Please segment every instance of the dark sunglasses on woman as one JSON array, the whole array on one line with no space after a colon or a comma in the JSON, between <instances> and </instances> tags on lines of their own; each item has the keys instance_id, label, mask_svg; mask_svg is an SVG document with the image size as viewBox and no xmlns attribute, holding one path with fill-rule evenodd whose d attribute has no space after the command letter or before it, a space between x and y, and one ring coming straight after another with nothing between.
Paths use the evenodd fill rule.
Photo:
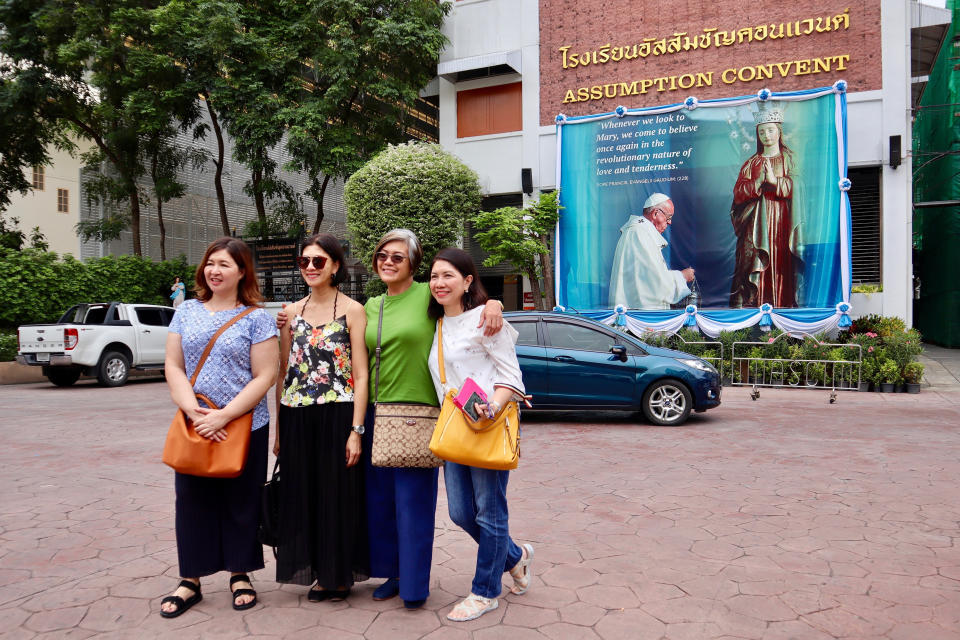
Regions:
<instances>
[{"instance_id":1,"label":"dark sunglasses on woman","mask_svg":"<svg viewBox=\"0 0 960 640\"><path fill-rule=\"evenodd\" d=\"M405 260L409 258L403 254L397 253L389 254L385 252L377 252L375 255L377 262L387 262L395 264L401 264Z\"/></svg>"},{"instance_id":2,"label":"dark sunglasses on woman","mask_svg":"<svg viewBox=\"0 0 960 640\"><path fill-rule=\"evenodd\" d=\"M327 257L323 256L315 256L311 257L303 256L299 256L296 261L300 269L307 269L312 262L314 269L323 269L327 261Z\"/></svg>"}]
</instances>

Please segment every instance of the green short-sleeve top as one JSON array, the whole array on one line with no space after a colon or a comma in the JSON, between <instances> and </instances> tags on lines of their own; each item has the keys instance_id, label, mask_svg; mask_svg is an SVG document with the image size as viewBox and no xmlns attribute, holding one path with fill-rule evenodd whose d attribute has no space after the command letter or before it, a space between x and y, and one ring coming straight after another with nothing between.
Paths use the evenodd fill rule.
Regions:
<instances>
[{"instance_id":1,"label":"green short-sleeve top","mask_svg":"<svg viewBox=\"0 0 960 640\"><path fill-rule=\"evenodd\" d=\"M421 403L437 406L438 402L428 364L428 358L432 346L436 323L427 313L431 293L427 283L414 282L408 290L396 296L383 295L369 299L365 305L367 321L365 340L369 352L370 364L369 397L371 402L375 402L376 359L375 355L381 298L385 297L381 344L381 358L379 380L379 401Z\"/></svg>"}]
</instances>

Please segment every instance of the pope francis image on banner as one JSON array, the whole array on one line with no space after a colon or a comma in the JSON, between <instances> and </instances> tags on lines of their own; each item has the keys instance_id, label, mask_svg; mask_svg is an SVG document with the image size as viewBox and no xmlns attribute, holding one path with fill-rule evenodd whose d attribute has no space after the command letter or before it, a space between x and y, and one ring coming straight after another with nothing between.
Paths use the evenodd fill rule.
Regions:
<instances>
[{"instance_id":1,"label":"pope francis image on banner","mask_svg":"<svg viewBox=\"0 0 960 640\"><path fill-rule=\"evenodd\" d=\"M620 230L621 235L614 254L609 295L610 306L614 308L618 305L635 309L667 309L690 294L689 284L694 278L694 269L688 268L681 270L669 270L661 250L669 244L661 235L672 223L674 204L669 197L661 193L654 193L645 201L642 216L632 215Z\"/></svg>"}]
</instances>

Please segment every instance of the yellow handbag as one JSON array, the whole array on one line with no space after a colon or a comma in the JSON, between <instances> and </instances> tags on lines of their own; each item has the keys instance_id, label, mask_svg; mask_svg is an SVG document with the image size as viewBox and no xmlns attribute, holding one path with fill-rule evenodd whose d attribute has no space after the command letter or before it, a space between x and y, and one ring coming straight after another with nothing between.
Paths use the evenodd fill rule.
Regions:
<instances>
[{"instance_id":1,"label":"yellow handbag","mask_svg":"<svg viewBox=\"0 0 960 640\"><path fill-rule=\"evenodd\" d=\"M519 411L517 401L509 401L493 419L485 419L474 423L467 419L462 411L453 401L458 392L454 389L447 391L443 400L439 417L429 445L431 451L438 457L444 460L474 467L498 470L509 470L517 468L520 455ZM438 322L438 354L440 379L442 384L446 383L442 341L442 317Z\"/></svg>"}]
</instances>

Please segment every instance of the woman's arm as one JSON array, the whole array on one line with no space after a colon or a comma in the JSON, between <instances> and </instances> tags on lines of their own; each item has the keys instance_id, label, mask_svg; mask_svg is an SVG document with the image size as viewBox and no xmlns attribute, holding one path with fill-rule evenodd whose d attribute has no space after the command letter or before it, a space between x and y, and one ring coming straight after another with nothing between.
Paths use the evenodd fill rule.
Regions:
<instances>
[{"instance_id":1,"label":"woman's arm","mask_svg":"<svg viewBox=\"0 0 960 640\"><path fill-rule=\"evenodd\" d=\"M503 307L502 303L496 300L490 299L485 304L484 309L481 313L480 322L477 327L485 327L484 332L484 336L492 336L499 332L502 328L504 323L503 316Z\"/></svg>"},{"instance_id":2,"label":"woman's arm","mask_svg":"<svg viewBox=\"0 0 960 640\"><path fill-rule=\"evenodd\" d=\"M279 451L279 408L287 371L287 364L291 347L292 339L289 327L280 328L278 364L275 385L275 405L277 408L278 419L275 431L275 438L273 446L273 451L276 456Z\"/></svg>"},{"instance_id":3,"label":"woman's arm","mask_svg":"<svg viewBox=\"0 0 960 640\"><path fill-rule=\"evenodd\" d=\"M275 382L278 365L278 344L274 337L252 345L250 349L250 356L252 379L227 405L217 410L200 408L201 418L194 423L198 433L207 437L206 433L212 434L222 430L227 423L253 409L260 401Z\"/></svg>"},{"instance_id":4,"label":"woman's arm","mask_svg":"<svg viewBox=\"0 0 960 640\"><path fill-rule=\"evenodd\" d=\"M192 387L185 371L185 365L182 348L182 339L180 333L168 332L166 344L164 371L172 399L177 406L185 413L189 420L193 422L203 415L199 412L200 407Z\"/></svg>"},{"instance_id":5,"label":"woman's arm","mask_svg":"<svg viewBox=\"0 0 960 640\"><path fill-rule=\"evenodd\" d=\"M365 342L366 314L363 306L355 302L349 306L347 313L347 323L350 336L351 356L351 366L353 379L354 403L353 425L363 425L369 397L369 367L367 347ZM346 467L354 466L359 460L361 452L361 436L355 432L351 432L348 438L346 450Z\"/></svg>"},{"instance_id":6,"label":"woman's arm","mask_svg":"<svg viewBox=\"0 0 960 640\"><path fill-rule=\"evenodd\" d=\"M494 392L490 398L496 406L492 407L494 415L506 403L521 396L525 389L515 349L516 331L506 323L505 330L493 336L481 338L481 343L488 357L494 364L497 372L494 382ZM482 406L478 409L485 410L486 406Z\"/></svg>"}]
</instances>

